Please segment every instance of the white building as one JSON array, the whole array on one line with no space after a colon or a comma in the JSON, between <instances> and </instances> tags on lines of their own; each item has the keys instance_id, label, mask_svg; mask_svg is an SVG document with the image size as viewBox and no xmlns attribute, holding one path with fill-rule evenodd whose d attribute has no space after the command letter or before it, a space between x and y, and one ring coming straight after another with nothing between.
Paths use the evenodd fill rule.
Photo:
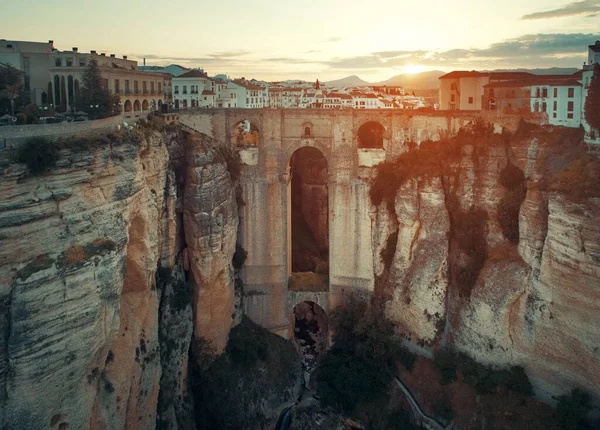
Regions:
<instances>
[{"instance_id":1,"label":"white building","mask_svg":"<svg viewBox=\"0 0 600 430\"><path fill-rule=\"evenodd\" d=\"M559 80L536 84L534 80L531 86L531 91L530 106L531 112L546 112L548 115L548 121L551 125L571 127L575 128L580 126L582 117L582 85L576 78L570 79Z\"/></svg>"},{"instance_id":2,"label":"white building","mask_svg":"<svg viewBox=\"0 0 600 430\"><path fill-rule=\"evenodd\" d=\"M203 94L204 90L213 91L213 82L205 73L197 69L193 69L181 75L172 78L173 97L173 101L175 108L201 107L214 107L214 97L211 97L207 94Z\"/></svg>"},{"instance_id":3,"label":"white building","mask_svg":"<svg viewBox=\"0 0 600 430\"><path fill-rule=\"evenodd\" d=\"M264 108L269 106L268 88L251 83L243 78L233 81L238 87L242 87L245 91L245 97L240 96L237 107L248 108Z\"/></svg>"}]
</instances>

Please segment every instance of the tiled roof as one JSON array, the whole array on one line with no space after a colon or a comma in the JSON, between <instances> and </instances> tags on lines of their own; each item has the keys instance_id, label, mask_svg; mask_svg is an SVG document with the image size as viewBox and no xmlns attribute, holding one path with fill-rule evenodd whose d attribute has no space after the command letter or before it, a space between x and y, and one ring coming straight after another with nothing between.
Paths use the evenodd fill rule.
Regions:
<instances>
[{"instance_id":1,"label":"tiled roof","mask_svg":"<svg viewBox=\"0 0 600 430\"><path fill-rule=\"evenodd\" d=\"M215 93L213 91L209 90L203 90L202 93L202 95L215 95Z\"/></svg>"},{"instance_id":2,"label":"tiled roof","mask_svg":"<svg viewBox=\"0 0 600 430\"><path fill-rule=\"evenodd\" d=\"M473 70L474 71L454 71L446 74L439 77L439 79L454 79L464 77L474 77L487 76L487 73L484 73Z\"/></svg>"},{"instance_id":3,"label":"tiled roof","mask_svg":"<svg viewBox=\"0 0 600 430\"><path fill-rule=\"evenodd\" d=\"M194 69L180 75L176 78L191 78L195 77L202 78L208 78L208 76L204 73Z\"/></svg>"},{"instance_id":4,"label":"tiled roof","mask_svg":"<svg viewBox=\"0 0 600 430\"><path fill-rule=\"evenodd\" d=\"M483 86L486 88L517 88L528 87L537 85L560 86L581 86L581 83L574 79L556 78L553 76L549 75L547 76L540 76L530 79L521 79L504 81L492 82Z\"/></svg>"},{"instance_id":5,"label":"tiled roof","mask_svg":"<svg viewBox=\"0 0 600 430\"><path fill-rule=\"evenodd\" d=\"M490 72L486 75L489 75L490 80L498 80L519 79L524 79L537 76L533 74L528 72Z\"/></svg>"},{"instance_id":6,"label":"tiled roof","mask_svg":"<svg viewBox=\"0 0 600 430\"><path fill-rule=\"evenodd\" d=\"M596 41L594 45L589 45L589 49L593 50L592 51L597 53L600 52L600 41Z\"/></svg>"},{"instance_id":7,"label":"tiled roof","mask_svg":"<svg viewBox=\"0 0 600 430\"><path fill-rule=\"evenodd\" d=\"M236 80L232 81L238 85L242 86L249 90L263 90L264 88L258 85L255 85L250 83L246 81L238 80Z\"/></svg>"}]
</instances>

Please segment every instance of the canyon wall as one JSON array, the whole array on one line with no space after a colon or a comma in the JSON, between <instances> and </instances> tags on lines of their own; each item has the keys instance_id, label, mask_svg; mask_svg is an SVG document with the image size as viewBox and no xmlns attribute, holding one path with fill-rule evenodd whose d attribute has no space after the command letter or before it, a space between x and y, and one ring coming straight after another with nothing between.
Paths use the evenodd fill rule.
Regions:
<instances>
[{"instance_id":1,"label":"canyon wall","mask_svg":"<svg viewBox=\"0 0 600 430\"><path fill-rule=\"evenodd\" d=\"M226 344L229 328L236 320L231 258L236 245L237 209L226 161L211 147L194 141L194 156L184 157L187 146L177 132L161 133L143 129L106 135L91 146L64 146L55 167L40 177L32 176L25 165L12 163L8 151L0 153L0 303L2 307L0 361L0 428L99 428L154 428L158 418L166 428L189 428L194 415L187 377L189 349L194 339L207 338L218 352Z\"/></svg>"},{"instance_id":2,"label":"canyon wall","mask_svg":"<svg viewBox=\"0 0 600 430\"><path fill-rule=\"evenodd\" d=\"M550 180L548 166L561 170L568 167L560 154L565 145L578 145L572 138L574 132L546 129L509 138L498 136L480 136L461 146L453 159L444 159L441 173L418 175L407 180L397 191L391 210L383 203L372 210L374 271L388 300L386 310L388 316L398 323L406 338L422 346L435 348L449 346L464 352L483 363L497 365L523 365L539 397L547 401L576 387L581 387L600 397L600 332L597 328L600 321L600 197L578 195L577 184L585 188L587 170L577 171L573 192L557 191L548 186ZM507 173L508 165L517 174L524 172L523 200L516 203L515 228L519 229L507 238L503 223L506 190L501 184L503 171ZM585 148L579 148L581 156L585 156Z\"/></svg>"}]
</instances>

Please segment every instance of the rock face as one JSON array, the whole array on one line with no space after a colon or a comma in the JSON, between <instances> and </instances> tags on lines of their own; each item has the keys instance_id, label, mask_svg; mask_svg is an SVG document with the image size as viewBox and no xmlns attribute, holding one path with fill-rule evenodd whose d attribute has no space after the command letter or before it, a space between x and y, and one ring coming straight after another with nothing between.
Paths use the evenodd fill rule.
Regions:
<instances>
[{"instance_id":1,"label":"rock face","mask_svg":"<svg viewBox=\"0 0 600 430\"><path fill-rule=\"evenodd\" d=\"M30 177L24 165L12 164L3 152L0 167L0 304L2 308L0 362L0 428L117 428L154 428L157 422L157 404L161 399L160 420L164 428L190 428L193 416L191 396L187 396L187 361L193 330L221 345L226 341L233 311L231 272L231 257L236 244L237 212L230 178L223 159L215 160L208 147L190 163L191 173L185 176L184 144L176 133L141 132L136 135L111 136L105 143L78 151L62 149L57 166L41 177ZM224 324L212 338L201 323ZM229 320L210 319L209 302ZM159 276L176 267L166 281ZM190 194L183 212L183 191ZM182 266L192 270L189 283ZM184 190L183 181L194 184ZM179 336L175 347L171 335ZM189 252L183 252L187 240ZM189 306L196 296L195 307Z\"/></svg>"},{"instance_id":2,"label":"rock face","mask_svg":"<svg viewBox=\"0 0 600 430\"><path fill-rule=\"evenodd\" d=\"M187 162L183 216L185 228L185 239L188 251L191 279L195 286L194 301L195 314L194 331L196 338L202 338L209 342L215 353L220 353L226 345L229 331L236 321L235 306L235 292L233 270L231 263L235 248L239 221L234 189L227 166L215 151L209 151L206 143L197 138L192 138L189 143L186 158Z\"/></svg>"},{"instance_id":3,"label":"rock face","mask_svg":"<svg viewBox=\"0 0 600 430\"><path fill-rule=\"evenodd\" d=\"M388 214L384 204L371 214L373 225L374 268L388 291L387 315L399 323L407 338L423 346L452 346L484 363L498 365L523 365L540 398L547 400L578 386L600 396L600 332L597 328L600 320L600 201L596 197L576 201L567 194L542 190L540 183L547 180L542 161L553 149L552 140L562 138L545 133L514 139L507 143L496 141L464 145L459 158L441 175L410 180L398 190L392 215ZM525 173L527 193L520 206L518 243L511 242L503 234L499 204L506 193L500 183L500 174L509 163ZM385 237L395 240L397 231L396 247L387 244L389 274L385 279Z\"/></svg>"}]
</instances>

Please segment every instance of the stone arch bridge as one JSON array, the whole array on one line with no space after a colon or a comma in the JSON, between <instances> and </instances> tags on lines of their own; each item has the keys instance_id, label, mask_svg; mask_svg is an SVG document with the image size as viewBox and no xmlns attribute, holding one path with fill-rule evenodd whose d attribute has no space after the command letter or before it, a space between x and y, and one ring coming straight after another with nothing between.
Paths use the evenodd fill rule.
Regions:
<instances>
[{"instance_id":1,"label":"stone arch bridge","mask_svg":"<svg viewBox=\"0 0 600 430\"><path fill-rule=\"evenodd\" d=\"M285 337L289 337L292 324L291 311L298 302L311 301L328 311L346 291L371 292L374 288L371 206L369 195L369 180L374 174L373 167L383 161L392 159L409 148L406 142L420 142L428 139L437 140L442 135L453 135L463 126L480 116L480 112L433 112L421 113L402 111L364 110L276 109L200 109L180 112L180 122L186 131L200 132L238 148L244 164L241 181L245 204L240 213L240 242L249 254L242 272L245 288L244 311L254 321ZM327 224L329 261L327 286L319 291L300 291L287 287L292 268L290 159L296 150L304 147L316 147L325 158L327 167L326 186L327 213L324 218ZM360 128L371 121L381 125L382 134L376 147L362 148L358 137ZM249 129L255 130L250 140L240 134Z\"/></svg>"}]
</instances>

